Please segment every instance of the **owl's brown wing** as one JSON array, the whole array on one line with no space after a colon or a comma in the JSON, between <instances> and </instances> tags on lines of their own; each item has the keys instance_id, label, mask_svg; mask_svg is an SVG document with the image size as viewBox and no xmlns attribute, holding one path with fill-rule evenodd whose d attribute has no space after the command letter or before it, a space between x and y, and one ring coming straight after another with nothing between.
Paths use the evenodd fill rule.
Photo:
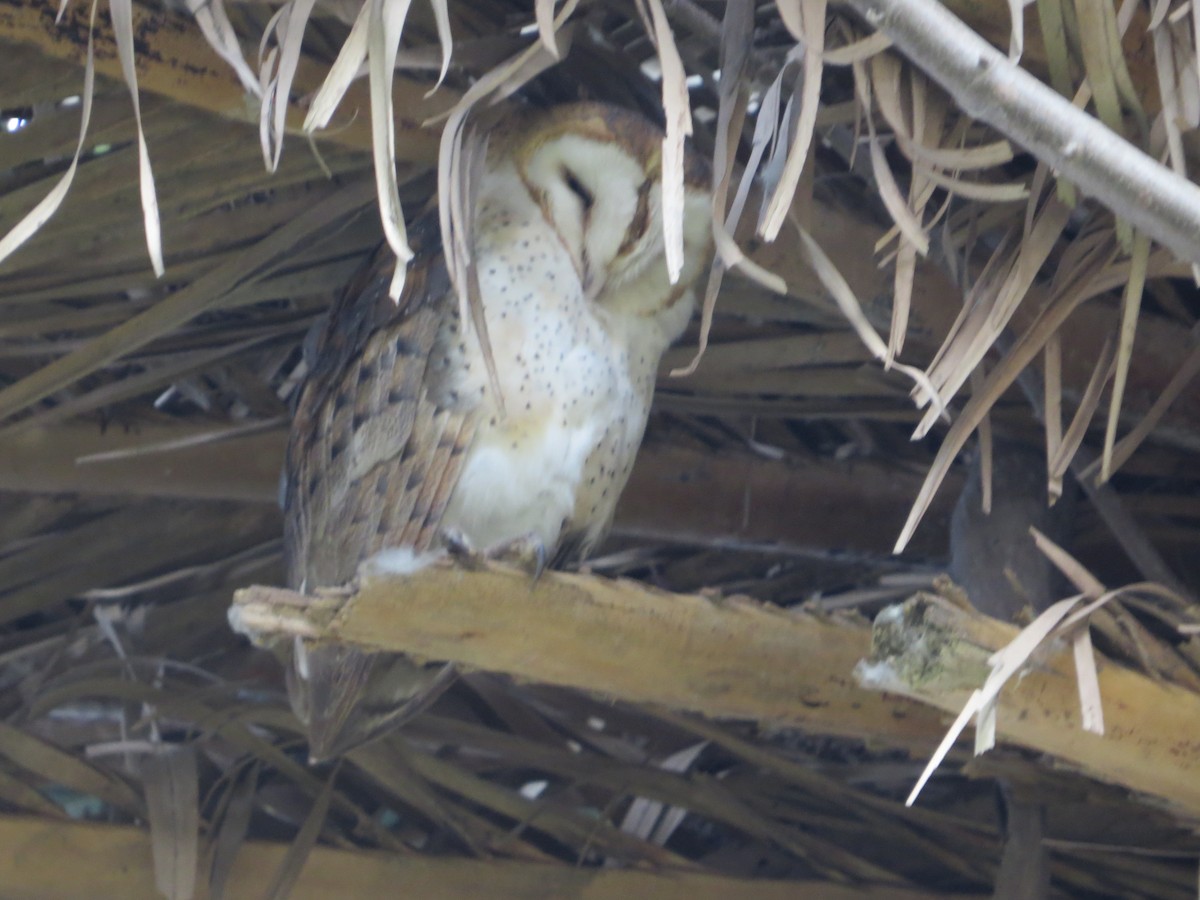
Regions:
<instances>
[{"instance_id":1,"label":"owl's brown wing","mask_svg":"<svg viewBox=\"0 0 1200 900\"><path fill-rule=\"evenodd\" d=\"M353 578L360 563L387 547L407 547L426 551L435 535L475 426L471 411L443 409L431 394L426 376L438 332L457 307L433 225L422 222L412 229L416 253L398 303L386 295L395 259L385 245L355 278L333 308L318 343L315 363L298 402L287 453L285 518L288 576L292 586L306 590L345 584Z\"/></svg>"},{"instance_id":2,"label":"owl's brown wing","mask_svg":"<svg viewBox=\"0 0 1200 900\"><path fill-rule=\"evenodd\" d=\"M439 333L456 304L437 239L437 221L428 219L415 225L410 237L416 253L398 303L386 295L396 258L384 246L336 302L317 344L313 366L296 410L286 458L285 543L290 585L308 592L352 581L360 564L385 548L408 547L420 553L432 543L475 426L471 411L441 408L429 387L429 365ZM449 666L421 667L398 655L369 653L339 645L307 641L290 649L293 658L287 660L289 693L297 715L308 725L311 756L326 759L389 730L423 709L453 680Z\"/></svg>"}]
</instances>

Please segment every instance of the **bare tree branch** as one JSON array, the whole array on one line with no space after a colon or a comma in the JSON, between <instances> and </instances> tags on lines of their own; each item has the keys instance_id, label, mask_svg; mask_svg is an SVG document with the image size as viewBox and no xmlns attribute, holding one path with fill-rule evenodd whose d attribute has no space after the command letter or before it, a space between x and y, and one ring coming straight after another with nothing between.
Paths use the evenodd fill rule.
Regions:
<instances>
[{"instance_id":1,"label":"bare tree branch","mask_svg":"<svg viewBox=\"0 0 1200 900\"><path fill-rule=\"evenodd\" d=\"M849 5L893 41L897 49L944 88L966 114L990 124L1051 167L1060 175L1187 261L1200 263L1200 187L1166 168L1006 58L935 0L849 0Z\"/></svg>"}]
</instances>

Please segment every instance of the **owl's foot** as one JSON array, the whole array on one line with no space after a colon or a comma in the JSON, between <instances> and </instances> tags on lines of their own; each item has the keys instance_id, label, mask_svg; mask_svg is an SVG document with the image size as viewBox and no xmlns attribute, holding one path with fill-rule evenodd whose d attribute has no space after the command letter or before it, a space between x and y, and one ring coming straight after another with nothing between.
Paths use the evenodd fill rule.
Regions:
<instances>
[{"instance_id":1,"label":"owl's foot","mask_svg":"<svg viewBox=\"0 0 1200 900\"><path fill-rule=\"evenodd\" d=\"M527 571L536 582L546 568L548 556L545 544L539 536L531 532L490 546L481 551L475 548L468 537L459 530L446 528L441 533L449 554L468 568L479 568L484 562L497 561Z\"/></svg>"},{"instance_id":2,"label":"owl's foot","mask_svg":"<svg viewBox=\"0 0 1200 900\"><path fill-rule=\"evenodd\" d=\"M442 529L440 535L447 552L457 562L467 568L477 568L485 561L485 557L475 547L467 535L458 529L446 527Z\"/></svg>"},{"instance_id":3,"label":"owl's foot","mask_svg":"<svg viewBox=\"0 0 1200 900\"><path fill-rule=\"evenodd\" d=\"M484 555L489 559L499 561L521 569L530 573L535 583L547 567L547 553L545 545L540 537L532 533L528 533L519 537L504 541L487 548Z\"/></svg>"}]
</instances>

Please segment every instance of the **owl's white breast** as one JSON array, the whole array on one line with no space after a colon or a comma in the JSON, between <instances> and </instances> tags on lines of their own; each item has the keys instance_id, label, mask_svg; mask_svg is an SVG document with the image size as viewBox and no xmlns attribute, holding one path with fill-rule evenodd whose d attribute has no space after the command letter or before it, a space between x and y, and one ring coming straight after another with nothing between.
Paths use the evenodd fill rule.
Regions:
<instances>
[{"instance_id":1,"label":"owl's white breast","mask_svg":"<svg viewBox=\"0 0 1200 900\"><path fill-rule=\"evenodd\" d=\"M515 204L510 193L501 206L483 197L476 219L480 235L475 256L490 342L504 399L504 413L493 398L479 344L470 327L447 338L441 363L456 374L452 388L457 397L482 400L484 416L442 520L445 527L460 530L476 547L484 548L512 539L535 534L551 553L565 533L581 534L588 545L606 531L643 434L658 360L665 341L656 329L632 327L586 299L570 256L535 204ZM522 191L520 183L491 185L493 189Z\"/></svg>"}]
</instances>

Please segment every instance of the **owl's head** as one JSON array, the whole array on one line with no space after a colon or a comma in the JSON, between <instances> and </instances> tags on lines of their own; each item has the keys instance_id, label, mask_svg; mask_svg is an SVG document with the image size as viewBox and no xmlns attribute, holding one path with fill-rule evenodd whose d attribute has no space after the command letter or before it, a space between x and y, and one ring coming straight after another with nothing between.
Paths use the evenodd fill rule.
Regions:
<instances>
[{"instance_id":1,"label":"owl's head","mask_svg":"<svg viewBox=\"0 0 1200 900\"><path fill-rule=\"evenodd\" d=\"M662 217L662 132L652 122L633 112L594 102L557 107L534 115L511 132L506 142L519 176L571 255L587 297L617 313L650 317L679 304L687 308L675 311L672 339L685 324L691 310L691 286L707 263L712 243L708 165L691 153L685 164L685 195L683 224L684 268L676 284L670 284L665 260Z\"/></svg>"}]
</instances>

